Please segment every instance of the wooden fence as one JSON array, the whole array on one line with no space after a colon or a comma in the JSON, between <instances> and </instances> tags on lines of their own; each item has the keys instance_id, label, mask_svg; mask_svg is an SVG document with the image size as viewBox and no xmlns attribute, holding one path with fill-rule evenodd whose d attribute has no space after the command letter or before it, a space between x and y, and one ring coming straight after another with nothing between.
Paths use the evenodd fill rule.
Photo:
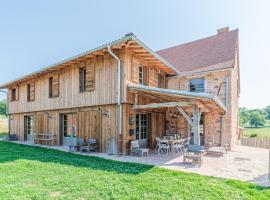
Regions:
<instances>
[{"instance_id":1,"label":"wooden fence","mask_svg":"<svg viewBox=\"0 0 270 200\"><path fill-rule=\"evenodd\" d=\"M241 145L243 146L247 146L261 148L265 148L270 149L270 138L256 138L244 137L239 141L241 141Z\"/></svg>"}]
</instances>

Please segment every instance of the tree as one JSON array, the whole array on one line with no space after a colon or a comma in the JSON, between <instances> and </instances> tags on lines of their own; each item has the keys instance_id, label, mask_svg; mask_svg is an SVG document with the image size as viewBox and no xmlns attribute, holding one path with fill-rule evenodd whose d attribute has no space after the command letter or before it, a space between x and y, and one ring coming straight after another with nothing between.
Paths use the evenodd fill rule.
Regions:
<instances>
[{"instance_id":1,"label":"tree","mask_svg":"<svg viewBox=\"0 0 270 200\"><path fill-rule=\"evenodd\" d=\"M244 108L239 108L240 118L240 125L243 126L244 126L249 122L250 116L249 116L250 114L248 109L243 107Z\"/></svg>"},{"instance_id":2,"label":"tree","mask_svg":"<svg viewBox=\"0 0 270 200\"><path fill-rule=\"evenodd\" d=\"M260 110L252 110L250 113L249 118L249 122L252 128L252 126L255 126L257 128L259 126L264 126L266 121L264 112L260 112Z\"/></svg>"},{"instance_id":3,"label":"tree","mask_svg":"<svg viewBox=\"0 0 270 200\"><path fill-rule=\"evenodd\" d=\"M269 121L270 119L270 106L266 106L268 107L264 108L264 110L267 114L267 116L266 116Z\"/></svg>"},{"instance_id":4,"label":"tree","mask_svg":"<svg viewBox=\"0 0 270 200\"><path fill-rule=\"evenodd\" d=\"M2 100L1 102L0 100L0 115L2 115L6 116L7 106L7 104L6 100Z\"/></svg>"}]
</instances>

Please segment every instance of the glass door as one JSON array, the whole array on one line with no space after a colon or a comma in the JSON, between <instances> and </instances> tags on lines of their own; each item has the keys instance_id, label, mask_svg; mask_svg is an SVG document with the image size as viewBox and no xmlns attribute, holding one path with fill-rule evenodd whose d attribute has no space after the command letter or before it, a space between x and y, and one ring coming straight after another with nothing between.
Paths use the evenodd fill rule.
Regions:
<instances>
[{"instance_id":1,"label":"glass door","mask_svg":"<svg viewBox=\"0 0 270 200\"><path fill-rule=\"evenodd\" d=\"M62 141L62 145L67 146L71 144L75 141L76 141L77 132L76 129L76 114L72 113L68 113L66 114L61 114L61 129Z\"/></svg>"},{"instance_id":2,"label":"glass door","mask_svg":"<svg viewBox=\"0 0 270 200\"><path fill-rule=\"evenodd\" d=\"M33 138L34 140L33 136L34 122L33 116L25 116L24 119L24 140L27 141L33 142Z\"/></svg>"},{"instance_id":3,"label":"glass door","mask_svg":"<svg viewBox=\"0 0 270 200\"><path fill-rule=\"evenodd\" d=\"M139 146L144 148L148 147L148 139L149 127L148 129L149 123L149 119L148 114L141 114L137 113L136 116L136 138L139 142Z\"/></svg>"}]
</instances>

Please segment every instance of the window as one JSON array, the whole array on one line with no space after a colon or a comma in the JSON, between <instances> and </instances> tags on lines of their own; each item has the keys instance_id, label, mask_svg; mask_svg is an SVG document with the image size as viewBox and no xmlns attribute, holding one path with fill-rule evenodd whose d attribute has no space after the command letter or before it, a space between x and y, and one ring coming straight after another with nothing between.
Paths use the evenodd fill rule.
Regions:
<instances>
[{"instance_id":1,"label":"window","mask_svg":"<svg viewBox=\"0 0 270 200\"><path fill-rule=\"evenodd\" d=\"M11 91L11 101L16 101L17 97L16 98L17 94L16 96L17 93L16 88L13 88Z\"/></svg>"},{"instance_id":2,"label":"window","mask_svg":"<svg viewBox=\"0 0 270 200\"><path fill-rule=\"evenodd\" d=\"M87 81L86 72L86 67L82 68L81 68L79 73L80 73L79 77L80 81L80 92L86 92L86 79Z\"/></svg>"},{"instance_id":3,"label":"window","mask_svg":"<svg viewBox=\"0 0 270 200\"><path fill-rule=\"evenodd\" d=\"M136 114L136 139L142 140L143 139L147 139L148 137L148 115L146 114Z\"/></svg>"},{"instance_id":4,"label":"window","mask_svg":"<svg viewBox=\"0 0 270 200\"><path fill-rule=\"evenodd\" d=\"M35 97L35 87L34 83L30 83L32 84L27 84L27 101L29 102L30 101L34 101Z\"/></svg>"},{"instance_id":5,"label":"window","mask_svg":"<svg viewBox=\"0 0 270 200\"><path fill-rule=\"evenodd\" d=\"M165 76L161 74L158 74L158 87L161 88L165 88Z\"/></svg>"},{"instance_id":6,"label":"window","mask_svg":"<svg viewBox=\"0 0 270 200\"><path fill-rule=\"evenodd\" d=\"M52 92L52 90L53 86L52 88L53 82L53 77L50 77L49 80L49 98L52 98L53 97Z\"/></svg>"},{"instance_id":7,"label":"window","mask_svg":"<svg viewBox=\"0 0 270 200\"><path fill-rule=\"evenodd\" d=\"M56 75L49 78L49 98L59 97L59 77L60 76Z\"/></svg>"},{"instance_id":8,"label":"window","mask_svg":"<svg viewBox=\"0 0 270 200\"><path fill-rule=\"evenodd\" d=\"M191 79L189 82L189 88L191 92L204 92L204 78L199 78L197 79Z\"/></svg>"},{"instance_id":9,"label":"window","mask_svg":"<svg viewBox=\"0 0 270 200\"><path fill-rule=\"evenodd\" d=\"M75 126L76 128L76 118L73 113L68 113L70 114L62 114L61 117L62 131L62 135L65 137L74 137L76 133Z\"/></svg>"},{"instance_id":10,"label":"window","mask_svg":"<svg viewBox=\"0 0 270 200\"><path fill-rule=\"evenodd\" d=\"M139 66L139 82L140 84L144 84L144 71L142 66Z\"/></svg>"},{"instance_id":11,"label":"window","mask_svg":"<svg viewBox=\"0 0 270 200\"><path fill-rule=\"evenodd\" d=\"M86 67L80 68L79 73L79 91L82 92L89 92L94 90L95 88L95 64L90 62L91 63L88 63Z\"/></svg>"}]
</instances>

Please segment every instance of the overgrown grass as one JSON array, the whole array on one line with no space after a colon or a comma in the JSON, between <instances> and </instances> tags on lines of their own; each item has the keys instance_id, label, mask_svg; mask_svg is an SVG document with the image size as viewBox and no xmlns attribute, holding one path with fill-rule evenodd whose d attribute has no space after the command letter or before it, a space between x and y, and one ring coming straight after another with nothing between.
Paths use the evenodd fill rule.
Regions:
<instances>
[{"instance_id":1,"label":"overgrown grass","mask_svg":"<svg viewBox=\"0 0 270 200\"><path fill-rule=\"evenodd\" d=\"M6 136L8 132L8 121L6 117L4 116L0 116L0 139Z\"/></svg>"},{"instance_id":2,"label":"overgrown grass","mask_svg":"<svg viewBox=\"0 0 270 200\"><path fill-rule=\"evenodd\" d=\"M269 137L270 139L270 127L263 127L259 128L245 128L244 131L244 136L253 137Z\"/></svg>"},{"instance_id":3,"label":"overgrown grass","mask_svg":"<svg viewBox=\"0 0 270 200\"><path fill-rule=\"evenodd\" d=\"M210 177L194 174L167 170L146 165L131 163L125 163L94 157L90 157L36 147L27 146L4 142L0 142L0 199L104 199L216 199L242 199L270 199L270 189L262 187L249 183Z\"/></svg>"}]
</instances>

